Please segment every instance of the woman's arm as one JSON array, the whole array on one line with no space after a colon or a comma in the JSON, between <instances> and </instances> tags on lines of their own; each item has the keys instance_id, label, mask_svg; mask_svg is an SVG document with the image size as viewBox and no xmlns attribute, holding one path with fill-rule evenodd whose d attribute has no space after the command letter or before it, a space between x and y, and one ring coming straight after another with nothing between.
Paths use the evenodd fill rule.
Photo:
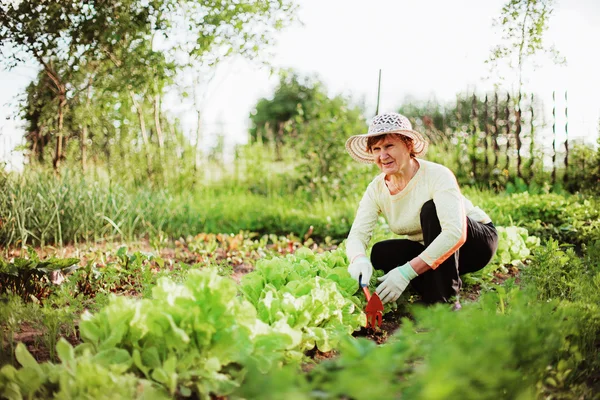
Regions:
<instances>
[{"instance_id":1,"label":"woman's arm","mask_svg":"<svg viewBox=\"0 0 600 400\"><path fill-rule=\"evenodd\" d=\"M419 275L420 275L429 270L432 269L429 265L418 256L410 260L410 264L414 271Z\"/></svg>"},{"instance_id":2,"label":"woman's arm","mask_svg":"<svg viewBox=\"0 0 600 400\"><path fill-rule=\"evenodd\" d=\"M369 243L380 212L380 208L376 200L377 193L375 188L376 184L370 184L364 194L361 200L354 220L346 242L346 252L350 263L362 255L366 255L366 248Z\"/></svg>"},{"instance_id":3,"label":"woman's arm","mask_svg":"<svg viewBox=\"0 0 600 400\"><path fill-rule=\"evenodd\" d=\"M435 205L436 213L440 223L441 228L441 232L418 257L421 260L413 260L416 265L411 264L415 268L421 269L425 268L421 262L434 269L438 266L454 253L463 245L466 240L467 228L467 222L463 199L458 184L454 175L449 169L442 167L437 172L431 183L432 198Z\"/></svg>"}]
</instances>

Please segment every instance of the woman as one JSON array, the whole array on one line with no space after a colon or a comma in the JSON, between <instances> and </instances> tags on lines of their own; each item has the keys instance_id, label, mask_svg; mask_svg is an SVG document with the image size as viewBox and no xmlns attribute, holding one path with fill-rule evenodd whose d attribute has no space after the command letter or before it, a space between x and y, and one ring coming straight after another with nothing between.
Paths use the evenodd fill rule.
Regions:
<instances>
[{"instance_id":1,"label":"woman","mask_svg":"<svg viewBox=\"0 0 600 400\"><path fill-rule=\"evenodd\" d=\"M454 174L445 166L417 158L426 152L428 144L421 134L413 130L408 118L396 113L385 113L375 117L369 127L368 133L350 137L346 143L346 149L356 161L364 163L375 163L382 172L368 186L360 202L346 245L350 264L347 271L360 283L369 283L374 267L387 273L378 279L380 283L376 291L384 303L397 300L410 283L426 303L448 302L459 293L461 285L460 275L480 270L492 259L497 248L497 232L488 215L465 198L461 193ZM407 235L408 239L395 239L374 243L370 259L365 254L380 213L384 216L392 232L401 235Z\"/></svg>"}]
</instances>

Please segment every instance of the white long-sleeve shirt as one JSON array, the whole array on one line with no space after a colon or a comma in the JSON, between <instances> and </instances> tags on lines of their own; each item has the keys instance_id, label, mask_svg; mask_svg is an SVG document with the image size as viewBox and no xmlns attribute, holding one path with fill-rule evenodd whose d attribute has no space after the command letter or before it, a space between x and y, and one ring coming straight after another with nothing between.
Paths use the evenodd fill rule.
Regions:
<instances>
[{"instance_id":1,"label":"white long-sleeve shirt","mask_svg":"<svg viewBox=\"0 0 600 400\"><path fill-rule=\"evenodd\" d=\"M467 227L467 216L476 221L487 224L492 221L486 213L462 195L454 174L445 166L417 158L420 168L404 189L395 195L391 195L385 183L385 174L379 174L368 186L360 202L346 245L348 259L352 261L360 255L364 255L380 213L384 216L392 232L399 235L407 235L409 240L417 241L423 243L423 236L420 220L420 212L424 203L433 199L442 230L441 234L420 254L420 258L434 269L463 245L466 239Z\"/></svg>"}]
</instances>

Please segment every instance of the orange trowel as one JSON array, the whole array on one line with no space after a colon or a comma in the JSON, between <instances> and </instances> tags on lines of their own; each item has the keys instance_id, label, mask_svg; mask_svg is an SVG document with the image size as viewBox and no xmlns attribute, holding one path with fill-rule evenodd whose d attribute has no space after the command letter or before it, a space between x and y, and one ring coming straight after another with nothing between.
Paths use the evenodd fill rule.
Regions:
<instances>
[{"instance_id":1,"label":"orange trowel","mask_svg":"<svg viewBox=\"0 0 600 400\"><path fill-rule=\"evenodd\" d=\"M368 283L362 283L362 275L359 279L359 284L365 294L367 300L367 304L365 308L365 312L367 317L367 327L374 329L381 326L382 322L382 312L384 309L383 304L376 292L372 296L368 288Z\"/></svg>"}]
</instances>

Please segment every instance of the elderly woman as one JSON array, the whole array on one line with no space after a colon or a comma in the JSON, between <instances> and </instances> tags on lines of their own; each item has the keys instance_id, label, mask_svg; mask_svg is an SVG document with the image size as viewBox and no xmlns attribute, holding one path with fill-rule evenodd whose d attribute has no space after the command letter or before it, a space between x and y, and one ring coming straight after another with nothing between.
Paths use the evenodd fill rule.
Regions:
<instances>
[{"instance_id":1,"label":"elderly woman","mask_svg":"<svg viewBox=\"0 0 600 400\"><path fill-rule=\"evenodd\" d=\"M396 113L385 113L375 117L369 127L368 133L350 137L346 143L346 149L355 160L362 163L375 163L382 171L368 186L361 200L346 244L348 257L351 262L347 271L359 282L368 283L375 268L383 270L386 274L378 279L380 283L376 291L384 303L396 301L410 284L427 304L456 300L455 308L460 308L457 298L461 285L460 275L480 270L490 261L496 252L498 236L495 228L487 214L462 195L454 174L445 166L418 158L426 152L428 144L421 134L413 130L408 118ZM393 239L375 243L371 251L370 260L366 255L366 250L380 214L384 216L392 232L399 235L407 235L408 239Z\"/></svg>"}]
</instances>

